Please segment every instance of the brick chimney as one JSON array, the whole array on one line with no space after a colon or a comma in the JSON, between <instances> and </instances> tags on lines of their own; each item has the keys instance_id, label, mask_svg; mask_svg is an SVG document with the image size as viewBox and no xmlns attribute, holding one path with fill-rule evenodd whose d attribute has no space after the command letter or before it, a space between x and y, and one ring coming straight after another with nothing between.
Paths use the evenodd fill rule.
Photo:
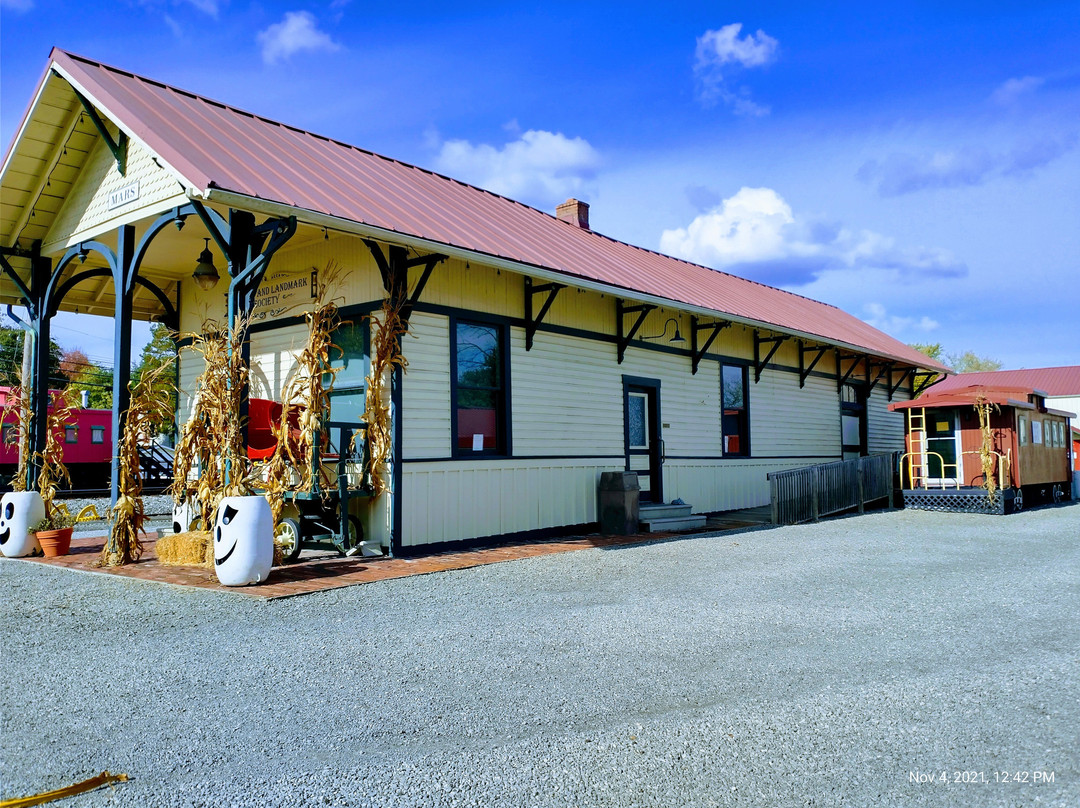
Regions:
<instances>
[{"instance_id":1,"label":"brick chimney","mask_svg":"<svg viewBox=\"0 0 1080 808\"><path fill-rule=\"evenodd\" d=\"M559 220L564 221L586 230L590 230L589 221L589 204L573 198L571 198L556 207L556 216Z\"/></svg>"}]
</instances>

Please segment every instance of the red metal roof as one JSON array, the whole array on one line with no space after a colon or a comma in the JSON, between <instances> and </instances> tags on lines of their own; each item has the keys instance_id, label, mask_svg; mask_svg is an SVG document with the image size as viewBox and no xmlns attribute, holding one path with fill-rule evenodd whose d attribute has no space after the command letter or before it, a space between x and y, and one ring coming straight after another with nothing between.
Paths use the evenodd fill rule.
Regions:
<instances>
[{"instance_id":1,"label":"red metal roof","mask_svg":"<svg viewBox=\"0 0 1080 808\"><path fill-rule=\"evenodd\" d=\"M952 376L934 385L929 390L934 392L957 389L977 385L988 385L996 387L1018 387L1045 392L1049 396L1080 396L1080 365L1056 367L964 373Z\"/></svg>"},{"instance_id":2,"label":"red metal roof","mask_svg":"<svg viewBox=\"0 0 1080 808\"><path fill-rule=\"evenodd\" d=\"M1029 406L1029 397L1033 391L1030 387L1016 386L975 384L963 387L943 390L936 385L928 391L914 400L897 402L887 405L891 411L906 409L930 408L975 405L980 399L988 403L1004 406Z\"/></svg>"},{"instance_id":3,"label":"red metal roof","mask_svg":"<svg viewBox=\"0 0 1080 808\"><path fill-rule=\"evenodd\" d=\"M816 336L830 343L852 346L868 353L928 369L945 370L944 366L836 307L739 277L623 243L565 222L539 210L452 179L342 143L281 124L63 51L53 50L52 62L104 111L202 193L218 189L290 206L302 221L302 211L310 211L630 291L793 332Z\"/></svg>"}]
</instances>

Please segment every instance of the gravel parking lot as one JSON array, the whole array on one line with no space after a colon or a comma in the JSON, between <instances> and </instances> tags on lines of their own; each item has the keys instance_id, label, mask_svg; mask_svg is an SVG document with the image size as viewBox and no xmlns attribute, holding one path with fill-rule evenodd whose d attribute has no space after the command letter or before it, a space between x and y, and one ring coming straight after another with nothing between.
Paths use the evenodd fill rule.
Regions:
<instances>
[{"instance_id":1,"label":"gravel parking lot","mask_svg":"<svg viewBox=\"0 0 1080 808\"><path fill-rule=\"evenodd\" d=\"M60 803L64 806L692 806L1077 806L1080 798L1080 503L1002 517L889 511L801 526L578 552L377 583L273 602L5 560L1 562L0 679L3 798L55 788L106 770L130 774L131 781Z\"/></svg>"}]
</instances>

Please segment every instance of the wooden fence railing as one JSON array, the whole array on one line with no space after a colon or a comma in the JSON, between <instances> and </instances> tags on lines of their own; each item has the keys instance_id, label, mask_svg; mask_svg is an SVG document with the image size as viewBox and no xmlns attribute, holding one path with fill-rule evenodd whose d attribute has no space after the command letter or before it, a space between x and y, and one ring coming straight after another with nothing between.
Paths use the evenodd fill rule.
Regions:
<instances>
[{"instance_id":1,"label":"wooden fence railing","mask_svg":"<svg viewBox=\"0 0 1080 808\"><path fill-rule=\"evenodd\" d=\"M767 474L770 485L773 525L788 525L817 520L821 517L852 509L862 513L866 503L889 497L890 506L894 505L894 472L899 452L874 455Z\"/></svg>"}]
</instances>

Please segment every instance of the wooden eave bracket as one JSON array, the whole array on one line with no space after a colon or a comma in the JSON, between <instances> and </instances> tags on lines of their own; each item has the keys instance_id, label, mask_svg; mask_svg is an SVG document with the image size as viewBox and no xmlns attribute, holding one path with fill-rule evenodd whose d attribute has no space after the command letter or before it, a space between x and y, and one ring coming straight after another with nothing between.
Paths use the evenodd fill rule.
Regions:
<instances>
[{"instance_id":1,"label":"wooden eave bracket","mask_svg":"<svg viewBox=\"0 0 1080 808\"><path fill-rule=\"evenodd\" d=\"M625 305L622 300L616 298L618 363L622 364L627 347L639 330L648 314L658 307L652 304ZM629 331L625 331L624 320L626 314L639 314Z\"/></svg>"},{"instance_id":2,"label":"wooden eave bracket","mask_svg":"<svg viewBox=\"0 0 1080 808\"><path fill-rule=\"evenodd\" d=\"M890 380L887 386L888 400L891 402L895 394L909 377L913 379L915 372L915 367L910 367L905 369L901 369L899 379L893 384L890 371Z\"/></svg>"},{"instance_id":3,"label":"wooden eave bracket","mask_svg":"<svg viewBox=\"0 0 1080 808\"><path fill-rule=\"evenodd\" d=\"M912 398L916 398L924 392L930 387L942 379L944 375L934 371L920 373L913 370L913 382Z\"/></svg>"},{"instance_id":4,"label":"wooden eave bracket","mask_svg":"<svg viewBox=\"0 0 1080 808\"><path fill-rule=\"evenodd\" d=\"M869 384L866 391L868 396L878 382L882 380L887 374L891 375L892 370L896 363L888 362L882 363L876 376L871 380L869 380L869 373L873 371L874 364L868 361L868 376Z\"/></svg>"},{"instance_id":5,"label":"wooden eave bracket","mask_svg":"<svg viewBox=\"0 0 1080 808\"><path fill-rule=\"evenodd\" d=\"M761 337L759 331L754 330L754 363L755 383L759 383L762 370L766 367L783 343L791 338L787 336ZM771 348L765 357L761 359L760 352L760 347L765 344L772 344Z\"/></svg>"},{"instance_id":6,"label":"wooden eave bracket","mask_svg":"<svg viewBox=\"0 0 1080 808\"><path fill-rule=\"evenodd\" d=\"M126 175L126 162L128 147L128 136L118 128L118 133L115 139L109 131L105 123L89 100L82 95L79 91L72 87L73 91L114 157L118 171L122 176Z\"/></svg>"},{"instance_id":7,"label":"wooden eave bracket","mask_svg":"<svg viewBox=\"0 0 1080 808\"><path fill-rule=\"evenodd\" d=\"M526 352L532 349L535 333L550 309L560 290L565 289L566 285L553 282L535 285L530 276L525 276L525 297L524 301L526 320ZM548 295L538 311L534 313L534 295L544 293Z\"/></svg>"},{"instance_id":8,"label":"wooden eave bracket","mask_svg":"<svg viewBox=\"0 0 1080 808\"><path fill-rule=\"evenodd\" d=\"M799 356L800 388L804 387L806 381L810 374L823 357L828 350L828 346L806 346L804 342L800 339L799 344ZM805 359L807 355L816 351L816 355L810 363L806 365Z\"/></svg>"},{"instance_id":9,"label":"wooden eave bracket","mask_svg":"<svg viewBox=\"0 0 1080 808\"><path fill-rule=\"evenodd\" d=\"M435 266L449 257L445 255L435 253L408 258L408 248L389 244L386 255L377 241L370 239L363 239L364 244L368 247L380 271L384 288L392 298L403 301L401 316L406 325L413 309L419 300ZM423 266L423 271L411 295L408 294L408 270L418 266Z\"/></svg>"},{"instance_id":10,"label":"wooden eave bracket","mask_svg":"<svg viewBox=\"0 0 1080 808\"><path fill-rule=\"evenodd\" d=\"M866 381L869 382L869 358L865 356L857 354L842 354L837 350L837 362L838 378L837 389L838 393L842 391L843 386L858 367L861 360L866 362ZM851 367L845 372L841 372L842 363L848 360L852 361Z\"/></svg>"},{"instance_id":11,"label":"wooden eave bracket","mask_svg":"<svg viewBox=\"0 0 1080 808\"><path fill-rule=\"evenodd\" d=\"M700 363L722 330L732 325L730 322L724 321L705 323L699 323L697 316L691 316L691 342L692 364L692 376L697 374ZM698 344L698 334L704 331L710 332L705 342L699 349Z\"/></svg>"}]
</instances>

